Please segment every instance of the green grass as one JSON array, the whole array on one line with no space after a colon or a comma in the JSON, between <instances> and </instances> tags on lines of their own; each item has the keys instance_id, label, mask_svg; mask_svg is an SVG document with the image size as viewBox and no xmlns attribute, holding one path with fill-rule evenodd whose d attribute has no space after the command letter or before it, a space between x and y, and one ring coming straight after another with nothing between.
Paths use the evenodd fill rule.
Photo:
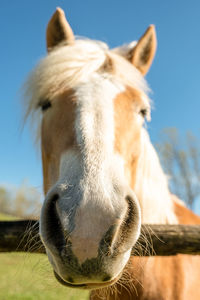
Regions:
<instances>
[{"instance_id":1,"label":"green grass","mask_svg":"<svg viewBox=\"0 0 200 300\"><path fill-rule=\"evenodd\" d=\"M14 220L19 220L20 218L14 216L8 215L1 213L0 214L0 219L1 221Z\"/></svg>"},{"instance_id":2,"label":"green grass","mask_svg":"<svg viewBox=\"0 0 200 300\"><path fill-rule=\"evenodd\" d=\"M89 292L85 291L67 288L62 286L58 283L54 277L51 267L46 256L42 254L16 253L0 253L0 300L70 300L85 300L89 298ZM0 219L6 220L13 219L13 217L8 216L0 214Z\"/></svg>"}]
</instances>

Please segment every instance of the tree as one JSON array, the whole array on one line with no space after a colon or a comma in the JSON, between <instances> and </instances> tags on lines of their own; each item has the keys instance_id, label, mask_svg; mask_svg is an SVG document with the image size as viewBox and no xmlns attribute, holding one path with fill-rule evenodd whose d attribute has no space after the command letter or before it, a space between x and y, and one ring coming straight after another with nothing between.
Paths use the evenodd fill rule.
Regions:
<instances>
[{"instance_id":1,"label":"tree","mask_svg":"<svg viewBox=\"0 0 200 300\"><path fill-rule=\"evenodd\" d=\"M18 187L12 186L13 185L4 186L0 186L0 212L16 216L23 218L38 218L40 214L41 206L41 196L37 189L31 186L25 181Z\"/></svg>"},{"instance_id":2,"label":"tree","mask_svg":"<svg viewBox=\"0 0 200 300\"><path fill-rule=\"evenodd\" d=\"M169 176L169 182L171 191L185 201L190 208L193 208L194 203L200 194L200 144L198 139L193 136L189 131L182 142L178 130L175 128L167 128L162 131L161 142L157 146L161 161L165 171Z\"/></svg>"}]
</instances>

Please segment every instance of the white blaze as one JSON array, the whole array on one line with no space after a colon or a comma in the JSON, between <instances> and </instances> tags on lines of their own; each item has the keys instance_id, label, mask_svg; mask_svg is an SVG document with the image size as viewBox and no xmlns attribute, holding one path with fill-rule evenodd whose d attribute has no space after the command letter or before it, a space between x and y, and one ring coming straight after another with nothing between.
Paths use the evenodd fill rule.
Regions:
<instances>
[{"instance_id":1,"label":"white blaze","mask_svg":"<svg viewBox=\"0 0 200 300\"><path fill-rule=\"evenodd\" d=\"M123 159L114 153L114 118L113 101L117 95L124 90L123 86L119 85L100 75L94 74L89 81L78 86L75 93L77 102L77 109L75 125L76 137L78 146L80 153L75 164L79 163L79 170L77 176L73 176L73 180L78 181L79 188L81 195L81 200L77 208L74 221L75 227L71 235L72 249L80 262L88 258L96 257L99 245L99 243L116 218L116 210L120 216L125 206L122 202L119 196L120 186L123 186L124 180L123 174L124 170ZM63 178L67 175L69 164L65 162L71 158L70 152L63 154L61 161L61 174ZM73 154L73 161L76 156ZM69 184L78 184L76 182Z\"/></svg>"}]
</instances>

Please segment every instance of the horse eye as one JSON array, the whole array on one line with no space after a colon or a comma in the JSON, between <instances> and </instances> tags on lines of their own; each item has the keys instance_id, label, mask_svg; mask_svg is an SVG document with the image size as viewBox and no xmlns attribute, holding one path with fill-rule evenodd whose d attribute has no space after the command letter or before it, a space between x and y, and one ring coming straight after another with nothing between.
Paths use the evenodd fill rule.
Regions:
<instances>
[{"instance_id":1,"label":"horse eye","mask_svg":"<svg viewBox=\"0 0 200 300\"><path fill-rule=\"evenodd\" d=\"M44 111L45 111L52 106L50 101L48 100L44 100L40 102L39 105L44 113Z\"/></svg>"},{"instance_id":2,"label":"horse eye","mask_svg":"<svg viewBox=\"0 0 200 300\"><path fill-rule=\"evenodd\" d=\"M142 109L141 108L140 113L144 119L147 115L148 111L147 109Z\"/></svg>"}]
</instances>

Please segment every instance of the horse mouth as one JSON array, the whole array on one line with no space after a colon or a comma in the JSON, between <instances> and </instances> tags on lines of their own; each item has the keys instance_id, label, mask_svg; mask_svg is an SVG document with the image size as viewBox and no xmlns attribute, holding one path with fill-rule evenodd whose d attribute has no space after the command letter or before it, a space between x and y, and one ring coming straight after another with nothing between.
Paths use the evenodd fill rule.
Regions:
<instances>
[{"instance_id":1,"label":"horse mouth","mask_svg":"<svg viewBox=\"0 0 200 300\"><path fill-rule=\"evenodd\" d=\"M114 279L110 281L108 281L104 283L94 283L80 284L76 284L70 283L61 278L58 274L54 271L55 278L57 279L59 283L63 285L71 288L86 289L92 290L93 289L99 289L105 287L110 286L114 284L120 279L121 275L121 274L119 275Z\"/></svg>"}]
</instances>

